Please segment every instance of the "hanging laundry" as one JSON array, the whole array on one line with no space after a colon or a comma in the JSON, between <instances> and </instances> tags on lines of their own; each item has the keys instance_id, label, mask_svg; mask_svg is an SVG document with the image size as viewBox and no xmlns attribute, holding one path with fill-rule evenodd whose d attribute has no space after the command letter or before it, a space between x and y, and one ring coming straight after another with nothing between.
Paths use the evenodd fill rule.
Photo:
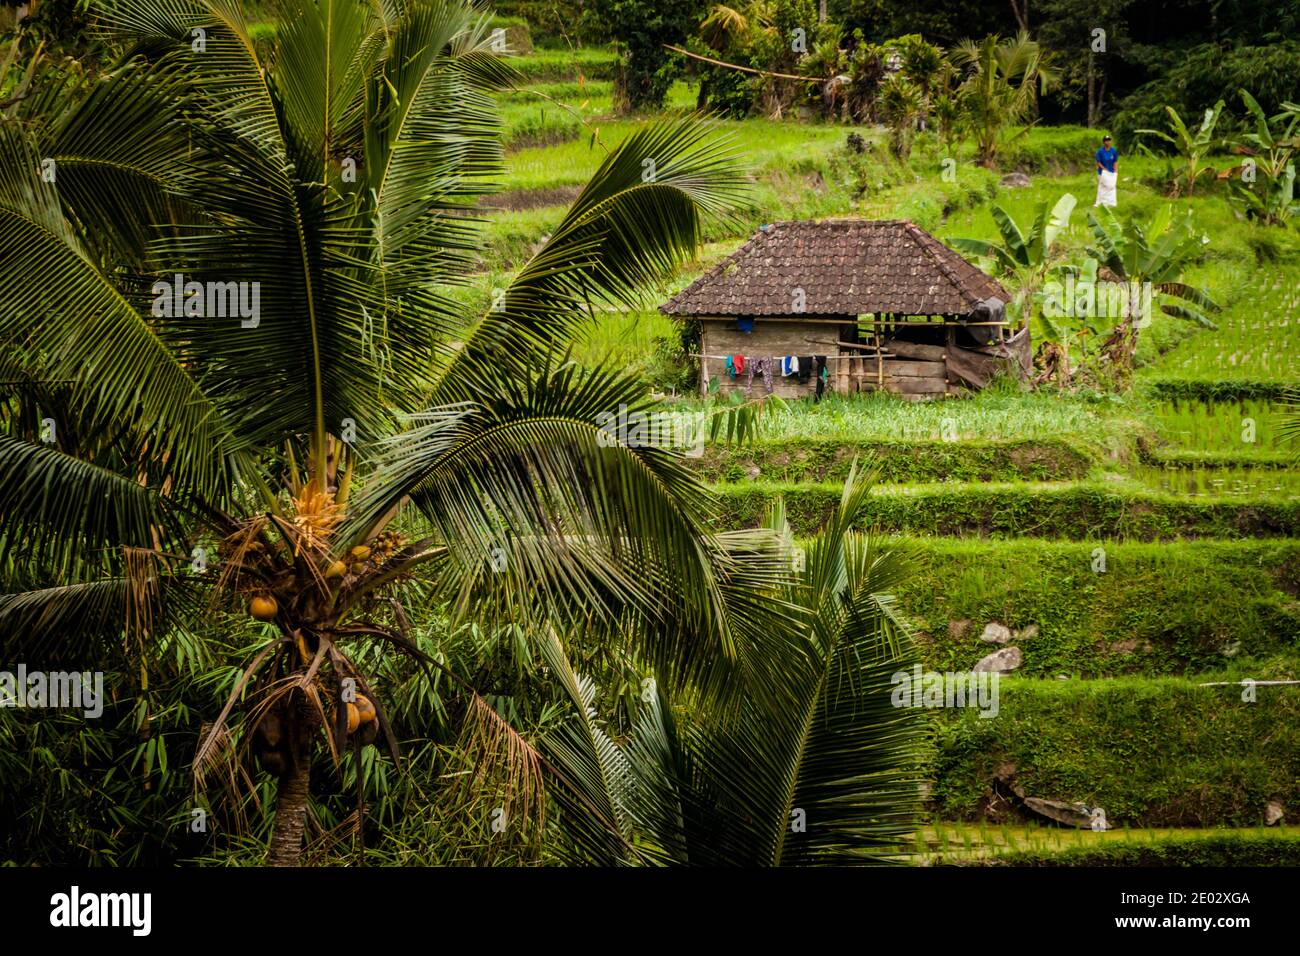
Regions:
<instances>
[{"instance_id":1,"label":"hanging laundry","mask_svg":"<svg viewBox=\"0 0 1300 956\"><path fill-rule=\"evenodd\" d=\"M785 356L781 358L781 373L783 377L793 375L798 372L798 358L795 356Z\"/></svg>"},{"instance_id":2,"label":"hanging laundry","mask_svg":"<svg viewBox=\"0 0 1300 956\"><path fill-rule=\"evenodd\" d=\"M799 356L797 359L797 369L798 379L801 384L806 383L812 375L814 358L813 356Z\"/></svg>"},{"instance_id":3,"label":"hanging laundry","mask_svg":"<svg viewBox=\"0 0 1300 956\"><path fill-rule=\"evenodd\" d=\"M736 326L737 330L743 333L748 333L752 332L754 324L754 320L751 316L746 318L738 318L736 321Z\"/></svg>"},{"instance_id":4,"label":"hanging laundry","mask_svg":"<svg viewBox=\"0 0 1300 956\"><path fill-rule=\"evenodd\" d=\"M745 370L745 356L737 354L731 357L737 373L743 373Z\"/></svg>"},{"instance_id":5,"label":"hanging laundry","mask_svg":"<svg viewBox=\"0 0 1300 956\"><path fill-rule=\"evenodd\" d=\"M733 381L735 380L737 373L737 369L734 362L733 356L728 355L725 359L726 370Z\"/></svg>"},{"instance_id":6,"label":"hanging laundry","mask_svg":"<svg viewBox=\"0 0 1300 956\"><path fill-rule=\"evenodd\" d=\"M774 391L772 364L776 361L775 359L757 358L750 358L746 363L746 389L748 394L752 394L753 375L757 372L761 377L767 393L770 394Z\"/></svg>"},{"instance_id":7,"label":"hanging laundry","mask_svg":"<svg viewBox=\"0 0 1300 956\"><path fill-rule=\"evenodd\" d=\"M814 357L816 374L816 389L815 402L819 402L824 393L826 381L828 375L827 366L827 357L824 355L818 355Z\"/></svg>"}]
</instances>

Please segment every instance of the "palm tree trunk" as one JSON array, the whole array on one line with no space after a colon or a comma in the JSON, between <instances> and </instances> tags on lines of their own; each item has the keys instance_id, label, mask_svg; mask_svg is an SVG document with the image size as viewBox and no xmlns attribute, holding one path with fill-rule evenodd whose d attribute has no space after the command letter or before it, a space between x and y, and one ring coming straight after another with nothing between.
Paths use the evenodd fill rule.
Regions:
<instances>
[{"instance_id":1,"label":"palm tree trunk","mask_svg":"<svg viewBox=\"0 0 1300 956\"><path fill-rule=\"evenodd\" d=\"M1019 30L1028 32L1029 28L1028 18L1029 16L1029 0L1023 0L1019 4L1015 0L1011 0L1010 4L1018 26Z\"/></svg>"},{"instance_id":2,"label":"palm tree trunk","mask_svg":"<svg viewBox=\"0 0 1300 956\"><path fill-rule=\"evenodd\" d=\"M272 835L269 844L266 862L268 866L296 866L300 865L310 781L310 760L294 760L288 770L280 777Z\"/></svg>"}]
</instances>

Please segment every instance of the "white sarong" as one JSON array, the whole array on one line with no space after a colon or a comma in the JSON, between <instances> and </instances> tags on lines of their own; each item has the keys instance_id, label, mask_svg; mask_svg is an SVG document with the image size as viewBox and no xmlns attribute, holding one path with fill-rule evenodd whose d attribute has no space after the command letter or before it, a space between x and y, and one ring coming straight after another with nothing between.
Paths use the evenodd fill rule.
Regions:
<instances>
[{"instance_id":1,"label":"white sarong","mask_svg":"<svg viewBox=\"0 0 1300 956\"><path fill-rule=\"evenodd\" d=\"M1102 169L1098 175L1097 192L1095 206L1106 206L1113 207L1117 206L1117 192L1116 187L1117 173Z\"/></svg>"}]
</instances>

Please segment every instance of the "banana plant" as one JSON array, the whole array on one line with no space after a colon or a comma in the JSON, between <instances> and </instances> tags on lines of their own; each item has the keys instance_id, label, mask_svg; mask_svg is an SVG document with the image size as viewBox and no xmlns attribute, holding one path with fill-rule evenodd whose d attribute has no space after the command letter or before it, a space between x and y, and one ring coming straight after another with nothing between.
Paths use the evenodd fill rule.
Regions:
<instances>
[{"instance_id":1,"label":"banana plant","mask_svg":"<svg viewBox=\"0 0 1300 956\"><path fill-rule=\"evenodd\" d=\"M1194 131L1190 130L1176 109L1171 106L1165 106L1169 119L1169 131L1146 129L1137 130L1137 134L1154 136L1168 143L1182 162L1183 169L1172 177L1170 185L1174 196L1184 194L1191 197L1197 180L1204 176L1215 172L1215 167L1205 158L1223 145L1222 139L1215 136L1215 131L1225 105L1221 98L1212 109L1206 109L1199 126Z\"/></svg>"},{"instance_id":2,"label":"banana plant","mask_svg":"<svg viewBox=\"0 0 1300 956\"><path fill-rule=\"evenodd\" d=\"M1001 275L1011 278L1016 288L1012 306L1024 315L1025 303L1031 301L1051 267L1053 254L1061 234L1067 230L1078 199L1068 191L1060 197L1049 211L1046 202L1040 204L1026 232L1001 205L993 205L991 212L1000 234L1001 242L967 238L952 239L951 243L957 250L982 258L992 260L996 269Z\"/></svg>"},{"instance_id":3,"label":"banana plant","mask_svg":"<svg viewBox=\"0 0 1300 956\"><path fill-rule=\"evenodd\" d=\"M1077 339L1080 343L1080 361L1086 357L1086 336L1096 334L1095 319L1091 311L1077 309L1074 302L1063 300L1064 286L1038 293L1033 326L1034 340L1039 343L1034 362L1039 370L1035 384L1053 380L1063 386L1070 382L1076 370L1071 364L1071 343ZM1095 288L1099 265L1096 259L1087 258L1081 267L1063 265L1058 272L1064 278L1074 280L1076 287Z\"/></svg>"},{"instance_id":4,"label":"banana plant","mask_svg":"<svg viewBox=\"0 0 1300 956\"><path fill-rule=\"evenodd\" d=\"M1300 214L1300 204L1297 200L1294 155L1300 144L1300 104L1285 103L1282 112L1270 118L1251 94L1244 89L1239 92L1255 126L1252 132L1244 133L1236 145L1250 156L1249 163L1236 168L1228 174L1236 176L1234 198L1247 217L1268 225L1284 224Z\"/></svg>"},{"instance_id":5,"label":"banana plant","mask_svg":"<svg viewBox=\"0 0 1300 956\"><path fill-rule=\"evenodd\" d=\"M1289 164L1277 178L1266 182L1264 188L1258 191L1250 184L1239 182L1236 187L1234 198L1246 217L1265 225L1284 225L1300 217L1300 199L1296 190L1296 170L1294 164Z\"/></svg>"},{"instance_id":6,"label":"banana plant","mask_svg":"<svg viewBox=\"0 0 1300 956\"><path fill-rule=\"evenodd\" d=\"M1104 276L1108 281L1125 284L1129 290L1120 298L1129 305L1103 350L1116 366L1125 372L1131 368L1138 330L1149 321L1155 308L1167 315L1192 322L1202 328L1213 329L1217 327L1207 314L1219 311L1220 307L1203 288L1183 281L1186 269L1198 258L1210 239L1196 230L1190 208L1176 216L1170 203L1157 210L1146 226L1132 218L1121 221L1110 208L1103 207L1088 212L1088 221L1096 242L1086 252L1110 273ZM1140 300L1143 310L1131 307Z\"/></svg>"}]
</instances>

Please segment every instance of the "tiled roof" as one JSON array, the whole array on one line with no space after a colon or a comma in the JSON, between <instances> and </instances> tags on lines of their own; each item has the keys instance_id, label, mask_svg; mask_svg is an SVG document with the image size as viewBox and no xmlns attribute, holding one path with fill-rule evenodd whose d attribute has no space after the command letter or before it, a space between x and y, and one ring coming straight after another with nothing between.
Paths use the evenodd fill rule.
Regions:
<instances>
[{"instance_id":1,"label":"tiled roof","mask_svg":"<svg viewBox=\"0 0 1300 956\"><path fill-rule=\"evenodd\" d=\"M790 316L800 312L809 316L891 313L902 315L965 315L990 297L1009 302L1009 295L998 282L914 224L901 220L834 219L821 221L784 221L762 227L746 244L659 308L666 314L688 316ZM798 309L798 290L802 290L803 310Z\"/></svg>"}]
</instances>

